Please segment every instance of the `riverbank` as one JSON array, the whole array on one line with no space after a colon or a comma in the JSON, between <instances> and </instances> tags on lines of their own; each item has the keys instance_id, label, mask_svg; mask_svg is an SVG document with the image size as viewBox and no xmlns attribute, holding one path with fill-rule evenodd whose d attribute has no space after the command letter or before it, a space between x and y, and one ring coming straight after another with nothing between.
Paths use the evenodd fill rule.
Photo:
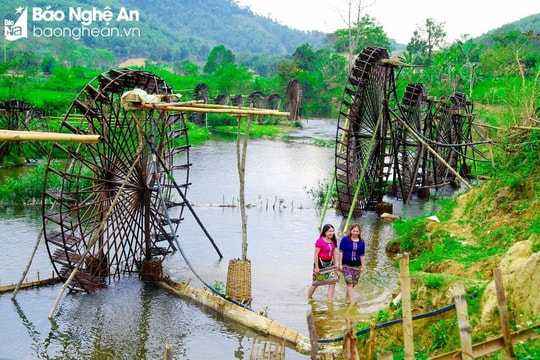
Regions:
<instances>
[{"instance_id":1,"label":"riverbank","mask_svg":"<svg viewBox=\"0 0 540 360\"><path fill-rule=\"evenodd\" d=\"M512 331L527 329L540 323L540 300L530 292L540 287L540 181L540 160L538 156L539 131L524 132L520 131L512 134L513 141L501 144L506 150L503 156L497 156L497 164L479 184L455 197L441 201L441 210L412 219L398 220L394 226L397 236L386 248L393 253L408 252L411 257L410 267L412 282L412 305L415 312L424 312L443 307L453 302L451 287L457 282L464 282L474 343L502 335L492 271L496 268L501 269ZM452 351L459 348L459 337L456 332L457 326L455 317L445 316L414 324L415 348L419 355L434 355ZM529 359L531 355L540 353L540 340L535 340L515 346L518 358ZM383 348L392 349L399 354L403 350L396 346L400 334L388 333L377 339ZM392 320L401 316L400 308L392 305L377 316ZM489 359L506 359L504 352L500 352Z\"/></svg>"}]
</instances>

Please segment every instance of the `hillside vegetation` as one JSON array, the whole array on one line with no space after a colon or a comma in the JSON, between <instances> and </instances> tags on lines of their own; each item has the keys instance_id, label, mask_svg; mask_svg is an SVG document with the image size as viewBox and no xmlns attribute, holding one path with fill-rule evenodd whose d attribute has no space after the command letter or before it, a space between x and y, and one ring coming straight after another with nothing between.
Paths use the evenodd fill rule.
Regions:
<instances>
[{"instance_id":1,"label":"hillside vegetation","mask_svg":"<svg viewBox=\"0 0 540 360\"><path fill-rule=\"evenodd\" d=\"M470 321L474 344L502 335L492 270L501 268L512 331L516 332L540 324L540 298L534 295L535 290L540 288L540 200L540 128L532 129L510 128L494 135L495 145L495 166L486 171L486 178L457 197L441 201L442 209L436 213L408 220L400 220L394 224L398 237L387 248L393 253L409 253L412 285L413 314L425 313L454 303L452 285L457 281L465 283ZM415 345L420 359L452 351L460 347L456 316L454 311L414 323ZM540 340L526 342L516 346L517 359L536 359L540 351ZM397 354L401 353L399 330L380 333L380 342ZM400 309L392 305L378 317L387 318L401 317ZM506 359L506 354L502 351L488 358L493 359ZM430 220L435 215L441 222Z\"/></svg>"},{"instance_id":2,"label":"hillside vegetation","mask_svg":"<svg viewBox=\"0 0 540 360\"><path fill-rule=\"evenodd\" d=\"M9 53L16 51L31 51L31 47L42 52L48 52L60 57L69 58L76 54L69 54L81 46L92 49L104 49L116 58L116 64L130 58L146 58L154 61L170 63L187 60L198 62L205 60L212 48L217 45L224 45L237 53L265 54L271 56L289 54L305 42L317 47L321 47L326 35L319 32L306 32L291 29L272 20L255 14L249 9L240 7L232 0L165 0L157 2L151 2L131 0L113 0L109 1L97 0L86 1L82 4L74 0L53 0L51 1L36 1L28 7L38 7L67 12L70 7L88 9L95 8L102 11L108 6L114 14L118 14L120 8L125 7L128 11L137 10L139 14L139 21L125 22L111 21L108 26L130 29L137 29L126 36L110 37L83 37L79 40L74 40L64 36L58 38L50 37L37 38L30 35L28 39L7 43L5 50ZM0 12L11 18L15 17L14 10L16 6L9 2L1 2ZM78 22L72 23L63 21L38 24L59 28L79 26ZM105 24L98 22L88 26L105 27ZM100 59L100 55L93 60L97 63ZM29 19L30 30L33 25Z\"/></svg>"}]
</instances>

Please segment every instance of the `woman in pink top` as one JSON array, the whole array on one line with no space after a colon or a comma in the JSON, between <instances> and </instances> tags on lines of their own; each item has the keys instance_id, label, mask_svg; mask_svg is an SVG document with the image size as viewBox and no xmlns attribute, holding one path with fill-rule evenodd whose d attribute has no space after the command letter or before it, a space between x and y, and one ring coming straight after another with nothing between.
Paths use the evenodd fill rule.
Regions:
<instances>
[{"instance_id":1,"label":"woman in pink top","mask_svg":"<svg viewBox=\"0 0 540 360\"><path fill-rule=\"evenodd\" d=\"M323 226L320 236L315 243L313 277L313 281L308 291L308 300L311 301L314 293L318 286L323 285L328 285L328 291L327 295L328 301L333 301L335 290L335 285L339 278L338 272L335 267L336 262L336 253L337 241L334 228L330 223Z\"/></svg>"}]
</instances>

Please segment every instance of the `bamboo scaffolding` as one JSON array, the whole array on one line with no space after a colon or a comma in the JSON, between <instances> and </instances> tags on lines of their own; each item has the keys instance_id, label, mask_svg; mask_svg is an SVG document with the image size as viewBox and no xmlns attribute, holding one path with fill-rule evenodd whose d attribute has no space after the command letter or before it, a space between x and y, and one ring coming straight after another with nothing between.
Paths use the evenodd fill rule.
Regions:
<instances>
[{"instance_id":1,"label":"bamboo scaffolding","mask_svg":"<svg viewBox=\"0 0 540 360\"><path fill-rule=\"evenodd\" d=\"M28 131L6 130L0 130L0 141L7 141L11 142L22 141L47 141L70 142L93 144L98 144L101 140L100 135L67 134L60 133Z\"/></svg>"}]
</instances>

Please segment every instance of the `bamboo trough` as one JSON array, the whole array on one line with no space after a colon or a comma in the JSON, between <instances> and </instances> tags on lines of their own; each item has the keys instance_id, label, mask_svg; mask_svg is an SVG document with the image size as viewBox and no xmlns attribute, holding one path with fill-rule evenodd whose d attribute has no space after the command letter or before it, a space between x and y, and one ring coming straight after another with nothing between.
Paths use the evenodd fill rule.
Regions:
<instances>
[{"instance_id":1,"label":"bamboo trough","mask_svg":"<svg viewBox=\"0 0 540 360\"><path fill-rule=\"evenodd\" d=\"M239 116L246 115L252 116L262 115L288 117L290 113L272 109L265 109L252 107L211 104L196 100L181 102L176 101L170 102L163 102L164 99L173 100L178 98L176 96L150 95L143 90L139 89L134 89L123 94L121 101L122 108L129 110L136 110L155 109L163 111L193 112L204 113L227 114Z\"/></svg>"},{"instance_id":2,"label":"bamboo trough","mask_svg":"<svg viewBox=\"0 0 540 360\"><path fill-rule=\"evenodd\" d=\"M193 112L206 113L228 114L241 116L242 115L262 115L275 116L288 117L290 113L277 110L266 109L246 107L230 106L226 105L210 104L194 102L186 102L182 103L141 103L139 106L144 109L156 109L168 111Z\"/></svg>"},{"instance_id":3,"label":"bamboo trough","mask_svg":"<svg viewBox=\"0 0 540 360\"><path fill-rule=\"evenodd\" d=\"M214 310L220 314L243 325L248 327L265 336L269 336L283 341L287 345L304 354L311 354L311 342L309 338L275 321L252 310L247 309L211 292L206 289L202 290L194 288L185 283L178 283L168 278L164 278L157 284L177 296L189 298L205 306Z\"/></svg>"},{"instance_id":4,"label":"bamboo trough","mask_svg":"<svg viewBox=\"0 0 540 360\"><path fill-rule=\"evenodd\" d=\"M0 141L12 142L23 141L47 141L70 142L93 144L98 144L101 140L100 135L67 134L63 133L44 132L36 131L28 131L6 130L0 130Z\"/></svg>"}]
</instances>

